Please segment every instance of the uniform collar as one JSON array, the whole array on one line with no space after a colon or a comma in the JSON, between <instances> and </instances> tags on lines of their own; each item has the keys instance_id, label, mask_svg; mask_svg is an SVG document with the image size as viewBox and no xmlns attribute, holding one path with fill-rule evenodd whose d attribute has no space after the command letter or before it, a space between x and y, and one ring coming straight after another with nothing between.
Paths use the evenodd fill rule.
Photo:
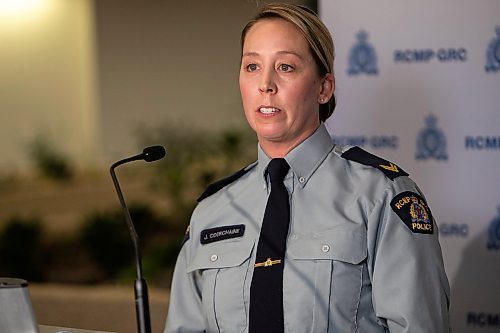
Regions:
<instances>
[{"instance_id":1,"label":"uniform collar","mask_svg":"<svg viewBox=\"0 0 500 333\"><path fill-rule=\"evenodd\" d=\"M285 159L288 163L296 179L300 185L305 186L312 175L334 146L333 141L323 122L317 130L309 137L297 146L285 156ZM262 149L259 144L258 149L258 169L264 180L266 179L266 168L271 159Z\"/></svg>"}]
</instances>

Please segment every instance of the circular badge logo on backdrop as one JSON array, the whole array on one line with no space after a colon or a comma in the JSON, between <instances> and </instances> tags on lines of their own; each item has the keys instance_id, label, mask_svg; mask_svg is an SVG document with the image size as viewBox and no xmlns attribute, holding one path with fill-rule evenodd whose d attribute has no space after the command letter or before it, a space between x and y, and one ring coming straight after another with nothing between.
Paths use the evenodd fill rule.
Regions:
<instances>
[{"instance_id":1,"label":"circular badge logo on backdrop","mask_svg":"<svg viewBox=\"0 0 500 333\"><path fill-rule=\"evenodd\" d=\"M498 216L494 218L492 222L490 224L488 231L488 241L487 248L490 250L500 250L500 205L498 208Z\"/></svg>"},{"instance_id":2,"label":"circular badge logo on backdrop","mask_svg":"<svg viewBox=\"0 0 500 333\"><path fill-rule=\"evenodd\" d=\"M349 62L348 75L356 75L361 74L376 75L378 74L377 63L377 58L376 53L374 48L368 41L368 33L362 30L356 35L358 41L351 49L349 55Z\"/></svg>"},{"instance_id":3,"label":"circular badge logo on backdrop","mask_svg":"<svg viewBox=\"0 0 500 333\"><path fill-rule=\"evenodd\" d=\"M442 130L436 126L438 120L437 117L431 114L425 118L426 126L419 132L417 139L417 148L416 159L421 160L433 159L440 160L447 160L448 156L446 150L446 139L444 134Z\"/></svg>"},{"instance_id":4,"label":"circular badge logo on backdrop","mask_svg":"<svg viewBox=\"0 0 500 333\"><path fill-rule=\"evenodd\" d=\"M488 46L486 54L486 63L485 68L486 72L495 72L500 71L500 26L497 26L495 29L497 36L493 38Z\"/></svg>"}]
</instances>

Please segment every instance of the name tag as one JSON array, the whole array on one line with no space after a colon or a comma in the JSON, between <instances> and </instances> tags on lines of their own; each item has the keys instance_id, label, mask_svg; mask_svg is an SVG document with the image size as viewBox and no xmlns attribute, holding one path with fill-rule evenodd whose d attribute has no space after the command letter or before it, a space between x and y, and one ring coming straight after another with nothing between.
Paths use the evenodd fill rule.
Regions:
<instances>
[{"instance_id":1,"label":"name tag","mask_svg":"<svg viewBox=\"0 0 500 333\"><path fill-rule=\"evenodd\" d=\"M210 243L228 239L242 237L244 234L245 229L245 225L241 224L239 225L234 225L219 227L208 229L201 231L201 235L200 240L201 244L208 244Z\"/></svg>"}]
</instances>

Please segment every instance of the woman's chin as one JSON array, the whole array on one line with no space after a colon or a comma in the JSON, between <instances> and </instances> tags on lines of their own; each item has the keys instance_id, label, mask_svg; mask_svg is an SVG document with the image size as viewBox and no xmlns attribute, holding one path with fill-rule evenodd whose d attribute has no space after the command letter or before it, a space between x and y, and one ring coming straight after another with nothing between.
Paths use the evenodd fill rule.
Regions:
<instances>
[{"instance_id":1,"label":"woman's chin","mask_svg":"<svg viewBox=\"0 0 500 333\"><path fill-rule=\"evenodd\" d=\"M265 126L260 126L256 130L257 136L259 140L259 141L263 141L274 142L279 143L283 141L286 136L285 135L285 131L284 129L274 125L267 125Z\"/></svg>"}]
</instances>

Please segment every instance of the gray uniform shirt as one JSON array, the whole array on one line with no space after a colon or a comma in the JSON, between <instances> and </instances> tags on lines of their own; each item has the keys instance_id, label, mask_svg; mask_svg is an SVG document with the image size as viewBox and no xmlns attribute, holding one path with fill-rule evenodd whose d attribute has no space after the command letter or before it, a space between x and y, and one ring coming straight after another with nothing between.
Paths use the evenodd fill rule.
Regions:
<instances>
[{"instance_id":1,"label":"gray uniform shirt","mask_svg":"<svg viewBox=\"0 0 500 333\"><path fill-rule=\"evenodd\" d=\"M291 216L283 278L283 293L285 332L448 332L449 285L444 269L437 231L432 216L428 217L424 208L419 216L430 219L432 233L415 233L395 211L390 202L397 196L400 205L405 205L405 193L415 193L420 199L422 195L414 182L405 175L390 179L377 168L340 157L348 148L334 145L325 127L321 125L314 134L291 151L285 158L291 168L284 182L290 194ZM258 162L248 167L249 171L238 179L200 202L193 213L188 234L177 261L172 284L170 302L165 332L248 332L250 289L260 229L270 188L265 171L270 159L259 147ZM397 166L389 163L388 168L398 171Z\"/></svg>"}]
</instances>

